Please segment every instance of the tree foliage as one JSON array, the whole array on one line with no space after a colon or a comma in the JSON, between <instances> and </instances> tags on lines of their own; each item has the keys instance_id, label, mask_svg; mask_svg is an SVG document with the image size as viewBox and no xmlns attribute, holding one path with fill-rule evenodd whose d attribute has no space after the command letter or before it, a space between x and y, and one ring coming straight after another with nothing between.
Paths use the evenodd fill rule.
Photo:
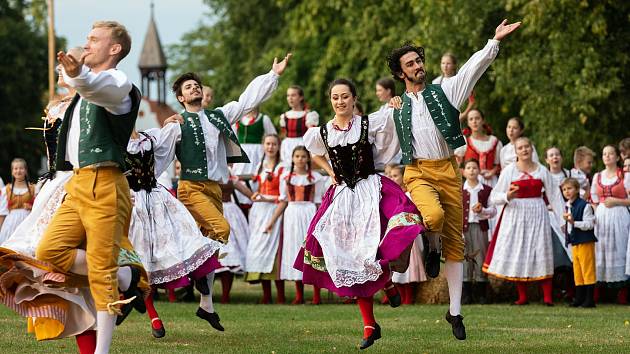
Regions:
<instances>
[{"instance_id":1,"label":"tree foliage","mask_svg":"<svg viewBox=\"0 0 630 354\"><path fill-rule=\"evenodd\" d=\"M526 0L489 0L482 3L463 0L432 1L428 0L334 0L324 1L268 0L243 1L229 0L206 0L210 20L198 29L185 35L180 44L168 49L177 72L197 71L215 88L217 104L236 98L251 79L269 69L274 56L281 57L289 50L295 55L276 93L262 109L275 117L287 109L283 92L290 84L299 84L305 88L307 102L327 120L332 116L327 94L327 83L338 77L349 77L357 83L361 100L367 107L367 113L380 106L373 93L375 80L389 75L385 58L391 49L408 40L425 47L428 78L439 76L439 61L443 52L454 52L461 66L475 51L483 47L503 18L523 21L522 28L505 40L496 61L478 83L475 90L478 104L499 137L505 139L504 128L509 117L521 116L528 126L527 131L541 150L553 144L558 145L568 157L575 147L584 144L598 151L605 143L613 143L630 134L627 118L630 106L626 101L630 93L626 84L630 71L627 64L630 53L630 3L625 1L585 0L530 1Z\"/></svg>"},{"instance_id":2,"label":"tree foliage","mask_svg":"<svg viewBox=\"0 0 630 354\"><path fill-rule=\"evenodd\" d=\"M47 37L41 26L34 18L35 14L31 11L30 2L14 0L0 0L0 59L0 141L2 148L0 152L0 174L5 181L9 181L10 173L10 161L15 157L24 157L29 165L29 171L32 177L40 167L40 159L44 154L41 133L26 131L25 127L41 126L41 119L43 107L42 96L47 86Z\"/></svg>"}]
</instances>

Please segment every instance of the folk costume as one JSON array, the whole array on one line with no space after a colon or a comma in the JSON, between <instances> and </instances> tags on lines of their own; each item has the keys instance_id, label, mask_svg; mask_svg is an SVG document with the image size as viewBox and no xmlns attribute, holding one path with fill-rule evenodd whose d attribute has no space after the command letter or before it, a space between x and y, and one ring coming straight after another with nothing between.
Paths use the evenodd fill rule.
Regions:
<instances>
[{"instance_id":1,"label":"folk costume","mask_svg":"<svg viewBox=\"0 0 630 354\"><path fill-rule=\"evenodd\" d=\"M249 163L235 163L232 168L232 173L237 176L246 175L255 175L257 167L264 157L264 153L262 145L263 136L267 134L278 134L269 116L259 112L257 116L252 118L248 115L241 117L236 123L232 125L233 129L236 133L242 148L244 150L250 161Z\"/></svg>"},{"instance_id":2,"label":"folk costume","mask_svg":"<svg viewBox=\"0 0 630 354\"><path fill-rule=\"evenodd\" d=\"M594 232L595 217L592 206L584 200L578 197L575 201L566 201L566 209L571 215L574 221L573 224L565 222L567 240L566 243L571 245L573 256L573 270L576 292L572 306L594 307L594 291L596 280L595 244L597 241Z\"/></svg>"},{"instance_id":3,"label":"folk costume","mask_svg":"<svg viewBox=\"0 0 630 354\"><path fill-rule=\"evenodd\" d=\"M391 269L404 272L408 265L408 250L418 235L424 231L421 218L415 207L395 182L376 173L376 168L380 168L395 155L398 150L392 120L387 117L365 117L354 116L347 130L336 128L332 121L321 127L309 129L305 136L305 145L312 155L329 155L338 184L331 186L323 197L321 205L310 224L304 245L295 261L295 268L302 271L304 284L309 284L335 292L339 296L356 297L363 318L364 328L364 348L380 337L380 328L373 316L373 294L387 286L390 300L398 295L391 281Z\"/></svg>"},{"instance_id":4,"label":"folk costume","mask_svg":"<svg viewBox=\"0 0 630 354\"><path fill-rule=\"evenodd\" d=\"M292 153L296 146L304 145L303 137L309 128L319 126L319 114L315 111L305 109L301 111L290 110L280 115L280 126L285 136L281 143L280 152L281 160L287 167L290 166L292 159Z\"/></svg>"},{"instance_id":5,"label":"folk costume","mask_svg":"<svg viewBox=\"0 0 630 354\"><path fill-rule=\"evenodd\" d=\"M7 240L19 225L30 213L35 197L35 186L25 181L27 185L26 187L16 187L12 184L6 185L0 192L0 215L5 217L0 230L0 244Z\"/></svg>"},{"instance_id":6,"label":"folk costume","mask_svg":"<svg viewBox=\"0 0 630 354\"><path fill-rule=\"evenodd\" d=\"M480 170L491 170L496 166L500 166L500 152L503 146L499 139L493 135L489 135L487 140L482 140L476 139L471 136L466 137L466 145L455 150L454 154L463 157L463 161L467 161L471 159L475 159L479 162ZM488 180L479 174L479 177L480 182L491 187L495 186L498 179L498 171L497 174Z\"/></svg>"},{"instance_id":7,"label":"folk costume","mask_svg":"<svg viewBox=\"0 0 630 354\"><path fill-rule=\"evenodd\" d=\"M510 142L503 146L500 151L500 163L502 171L507 166L516 162L517 158L514 144ZM539 162L539 158L535 146L532 145L532 161Z\"/></svg>"}]
</instances>

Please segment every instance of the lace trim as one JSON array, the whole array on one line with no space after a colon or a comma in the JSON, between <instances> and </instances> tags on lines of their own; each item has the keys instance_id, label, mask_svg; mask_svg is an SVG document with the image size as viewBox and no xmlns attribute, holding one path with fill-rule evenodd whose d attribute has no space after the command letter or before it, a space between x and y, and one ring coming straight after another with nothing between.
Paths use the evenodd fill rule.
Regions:
<instances>
[{"instance_id":1,"label":"lace trim","mask_svg":"<svg viewBox=\"0 0 630 354\"><path fill-rule=\"evenodd\" d=\"M170 282L188 275L189 274L198 268L219 251L222 246L214 241L210 244L206 244L194 253L190 258L167 269L149 272L149 280L150 284L160 284Z\"/></svg>"},{"instance_id":2,"label":"lace trim","mask_svg":"<svg viewBox=\"0 0 630 354\"><path fill-rule=\"evenodd\" d=\"M336 287L350 287L357 284L363 284L370 281L376 281L383 273L381 265L376 261L372 261L364 260L364 268L361 272L357 272L343 269L338 269L332 279Z\"/></svg>"}]
</instances>

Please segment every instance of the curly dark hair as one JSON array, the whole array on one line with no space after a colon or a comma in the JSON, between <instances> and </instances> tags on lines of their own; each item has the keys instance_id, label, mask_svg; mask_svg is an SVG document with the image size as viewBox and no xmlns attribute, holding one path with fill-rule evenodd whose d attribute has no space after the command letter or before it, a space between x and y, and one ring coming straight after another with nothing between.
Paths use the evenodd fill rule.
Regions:
<instances>
[{"instance_id":1,"label":"curly dark hair","mask_svg":"<svg viewBox=\"0 0 630 354\"><path fill-rule=\"evenodd\" d=\"M198 83L200 87L202 87L202 83L201 78L197 74L192 72L188 72L188 73L183 74L177 78L173 84L172 89L172 90L175 94L177 98L178 97L182 95L182 87L183 83L189 80L193 80L197 82ZM183 103L180 102L180 105L184 106Z\"/></svg>"},{"instance_id":2,"label":"curly dark hair","mask_svg":"<svg viewBox=\"0 0 630 354\"><path fill-rule=\"evenodd\" d=\"M400 61L401 57L410 52L416 52L419 56L423 63L425 61L424 48L420 46L415 46L410 42L405 42L402 47L397 48L393 49L387 57L388 65L391 73L394 79L403 82L401 81L405 81L398 76L402 74L402 69Z\"/></svg>"}]
</instances>

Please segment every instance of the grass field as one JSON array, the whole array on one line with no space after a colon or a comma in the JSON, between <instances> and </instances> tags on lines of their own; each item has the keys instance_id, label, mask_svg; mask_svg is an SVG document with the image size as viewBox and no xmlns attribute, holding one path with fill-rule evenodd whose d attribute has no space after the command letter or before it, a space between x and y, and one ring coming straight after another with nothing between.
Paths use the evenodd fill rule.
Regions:
<instances>
[{"instance_id":1,"label":"grass field","mask_svg":"<svg viewBox=\"0 0 630 354\"><path fill-rule=\"evenodd\" d=\"M395 309L381 305L375 305L375 314L382 328L383 338L364 352L373 353L608 353L630 353L630 308L626 306L602 305L594 309L575 309L560 305L549 307L534 304L522 307L503 305L473 305L463 307L468 337L467 341L457 341L452 337L450 326L444 319L446 305L423 305L405 306ZM232 305L215 305L226 331L222 333L214 330L204 321L194 316L197 304L157 302L156 306L165 324L167 335L161 339L151 337L148 317L134 312L116 332L112 349L113 353L336 353L357 352L362 330L357 305L330 304L318 305L254 305L259 295L259 286L251 286L235 280ZM5 307L0 307L0 353L76 353L74 338L40 343L25 332L26 322ZM221 291L217 281L215 291Z\"/></svg>"}]
</instances>

